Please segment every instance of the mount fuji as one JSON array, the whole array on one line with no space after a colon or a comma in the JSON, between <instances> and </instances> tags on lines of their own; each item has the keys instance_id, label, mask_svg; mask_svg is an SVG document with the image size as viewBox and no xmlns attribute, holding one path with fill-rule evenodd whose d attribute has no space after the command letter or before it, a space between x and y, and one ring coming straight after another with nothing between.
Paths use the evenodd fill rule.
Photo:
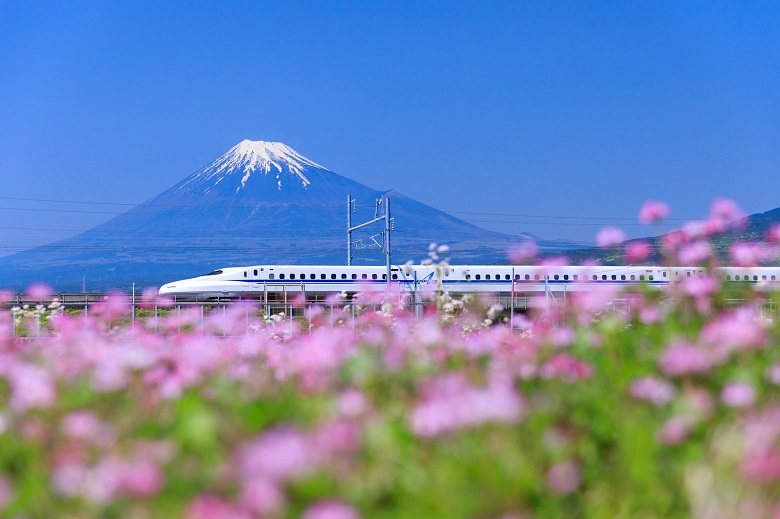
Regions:
<instances>
[{"instance_id":1,"label":"mount fuji","mask_svg":"<svg viewBox=\"0 0 780 519\"><path fill-rule=\"evenodd\" d=\"M198 275L220 267L257 264L346 264L347 194L357 200L353 225L373 219L376 197L391 198L393 263L425 259L430 242L449 245L453 263L505 263L507 249L521 237L488 231L416 201L396 191L377 191L326 169L282 143L244 140L208 165L152 199L82 234L0 259L0 287L21 290L33 282L46 282L59 291L79 290L85 277L89 291L114 287L126 290L133 282L141 286L155 286L171 280ZM354 233L352 237L366 247L354 257L353 264L384 264L384 256L371 248L372 236L382 232L379 224ZM572 242L539 242L542 252L554 252L579 248Z\"/></svg>"}]
</instances>

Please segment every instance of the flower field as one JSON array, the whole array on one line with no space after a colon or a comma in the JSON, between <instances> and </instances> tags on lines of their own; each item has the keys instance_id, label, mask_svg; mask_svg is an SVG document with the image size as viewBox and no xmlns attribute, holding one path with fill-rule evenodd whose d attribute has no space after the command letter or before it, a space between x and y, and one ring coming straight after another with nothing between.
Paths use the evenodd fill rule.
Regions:
<instances>
[{"instance_id":1,"label":"flower field","mask_svg":"<svg viewBox=\"0 0 780 519\"><path fill-rule=\"evenodd\" d=\"M780 336L777 306L768 303L772 296L709 276L689 278L665 292L639 287L629 293L583 292L508 320L507 313L480 300L438 300L417 317L393 297L363 295L353 307L307 307L304 320L257 316L247 330L246 315L259 312L236 306L201 321L200 314L185 311L127 324L130 309L124 298L110 298L86 315L71 315L54 307L0 312L0 516L23 518L147 518L232 519L302 517L308 519L389 518L581 518L780 517ZM699 236L669 245L668 255L688 253L704 239ZM750 261L757 256L743 246L734 252ZM718 260L704 251L698 262L709 266ZM44 287L30 287L41 300L50 295ZM147 305L166 305L147 293Z\"/></svg>"}]
</instances>

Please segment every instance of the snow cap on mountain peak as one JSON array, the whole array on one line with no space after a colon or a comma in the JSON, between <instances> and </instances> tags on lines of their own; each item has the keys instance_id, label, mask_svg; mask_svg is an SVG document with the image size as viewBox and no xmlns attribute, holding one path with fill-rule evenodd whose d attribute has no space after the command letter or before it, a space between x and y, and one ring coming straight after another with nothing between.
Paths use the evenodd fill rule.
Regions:
<instances>
[{"instance_id":1,"label":"snow cap on mountain peak","mask_svg":"<svg viewBox=\"0 0 780 519\"><path fill-rule=\"evenodd\" d=\"M227 177L237 172L244 174L235 190L236 193L243 188L253 173L257 172L267 175L275 171L278 191L282 189L282 173L295 174L305 189L310 183L303 170L308 167L325 168L300 154L282 142L254 141L245 139L233 147L221 156L193 176L191 185L181 187L191 189L209 182L213 186L221 182Z\"/></svg>"}]
</instances>

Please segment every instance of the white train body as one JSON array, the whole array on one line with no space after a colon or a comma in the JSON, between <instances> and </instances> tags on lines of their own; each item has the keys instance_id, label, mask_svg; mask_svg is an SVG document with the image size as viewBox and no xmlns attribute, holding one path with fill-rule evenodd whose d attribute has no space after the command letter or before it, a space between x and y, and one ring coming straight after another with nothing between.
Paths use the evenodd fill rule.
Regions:
<instances>
[{"instance_id":1,"label":"white train body","mask_svg":"<svg viewBox=\"0 0 780 519\"><path fill-rule=\"evenodd\" d=\"M420 265L392 266L390 285L407 292L438 288L454 294L469 293L527 293L551 291L565 291L569 292L611 289L644 283L661 288L689 277L705 275L705 269L694 267L625 266L501 266L473 265L440 267ZM161 295L199 298L247 296L280 292L313 294L350 293L365 291L384 291L388 289L387 267L359 266L321 266L260 265L255 266L223 268L206 275L165 284L158 290ZM749 283L763 290L774 290L780 287L780 267L722 267L716 273L723 281Z\"/></svg>"}]
</instances>

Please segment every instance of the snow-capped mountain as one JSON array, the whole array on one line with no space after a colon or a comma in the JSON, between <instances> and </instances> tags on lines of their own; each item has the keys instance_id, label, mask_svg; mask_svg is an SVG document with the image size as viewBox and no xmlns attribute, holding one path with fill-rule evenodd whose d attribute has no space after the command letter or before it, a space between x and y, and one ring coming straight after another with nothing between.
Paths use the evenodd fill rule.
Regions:
<instances>
[{"instance_id":1,"label":"snow-capped mountain","mask_svg":"<svg viewBox=\"0 0 780 519\"><path fill-rule=\"evenodd\" d=\"M518 238L488 231L392 191L378 191L326 169L282 143L244 140L208 165L152 199L80 235L0 259L0 288L21 289L33 281L44 281L63 291L79 289L85 276L88 289L99 290L109 287L125 288L131 283L150 286L232 265L261 264L345 264L347 194L356 200L355 224L373 219L375 200L378 196L390 196L395 228L392 238L394 263L425 259L430 242L450 244L453 263L502 263L509 245ZM384 264L384 257L371 248L380 225L352 235L359 242L354 264ZM540 243L542 250L563 250L577 246L569 243Z\"/></svg>"}]
</instances>

